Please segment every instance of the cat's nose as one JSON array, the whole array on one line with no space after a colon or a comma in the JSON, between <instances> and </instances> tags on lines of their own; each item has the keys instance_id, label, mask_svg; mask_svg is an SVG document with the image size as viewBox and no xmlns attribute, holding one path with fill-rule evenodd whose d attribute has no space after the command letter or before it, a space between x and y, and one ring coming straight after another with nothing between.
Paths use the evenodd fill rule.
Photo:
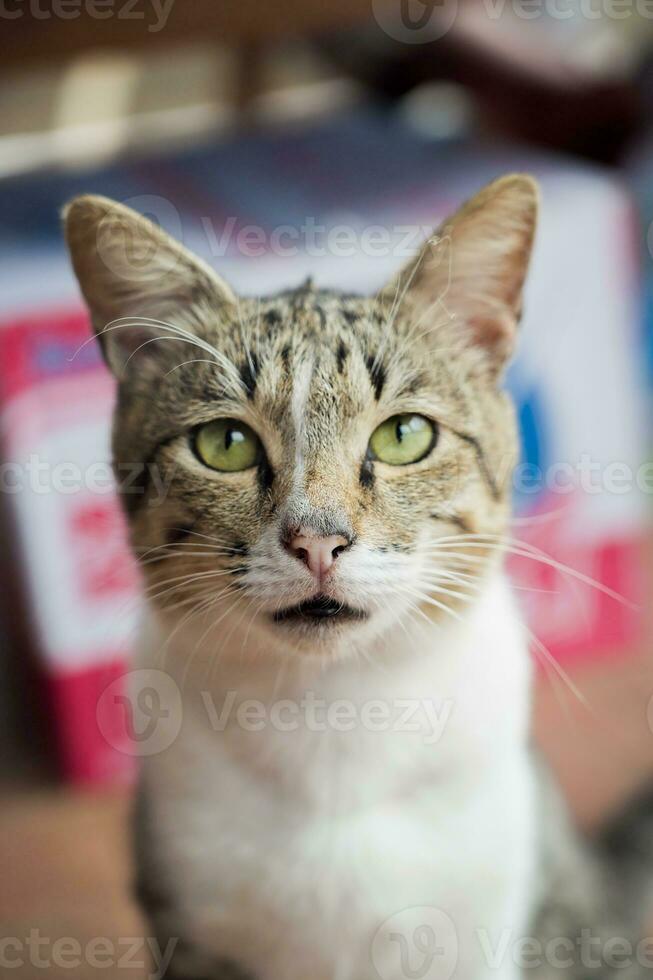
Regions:
<instances>
[{"instance_id":1,"label":"cat's nose","mask_svg":"<svg viewBox=\"0 0 653 980\"><path fill-rule=\"evenodd\" d=\"M294 535L288 538L286 545L288 551L305 564L317 579L320 580L325 577L338 557L351 543L351 539L343 534L335 534L327 536L322 536L311 530L299 527Z\"/></svg>"}]
</instances>

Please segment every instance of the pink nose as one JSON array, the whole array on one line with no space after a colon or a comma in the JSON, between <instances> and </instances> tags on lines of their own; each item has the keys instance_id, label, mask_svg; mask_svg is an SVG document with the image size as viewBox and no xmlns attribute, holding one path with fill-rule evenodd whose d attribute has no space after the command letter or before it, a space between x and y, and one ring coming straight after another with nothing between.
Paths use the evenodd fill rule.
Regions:
<instances>
[{"instance_id":1,"label":"pink nose","mask_svg":"<svg viewBox=\"0 0 653 980\"><path fill-rule=\"evenodd\" d=\"M326 576L338 556L350 543L347 537L343 535L320 536L307 529L299 528L297 534L288 541L288 549L293 555L306 564L315 577L319 580Z\"/></svg>"}]
</instances>

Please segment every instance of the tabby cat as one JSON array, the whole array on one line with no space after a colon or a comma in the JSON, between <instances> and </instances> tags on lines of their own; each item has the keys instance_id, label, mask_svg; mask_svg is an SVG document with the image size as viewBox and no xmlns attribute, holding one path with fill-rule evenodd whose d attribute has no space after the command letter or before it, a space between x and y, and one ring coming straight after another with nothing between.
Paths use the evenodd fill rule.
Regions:
<instances>
[{"instance_id":1,"label":"tabby cat","mask_svg":"<svg viewBox=\"0 0 653 980\"><path fill-rule=\"evenodd\" d=\"M584 963L576 939L586 925L600 936L628 936L624 891L610 888L607 852L577 841L531 747L529 736L531 673L528 643L502 569L502 541L509 523L511 470L518 449L513 407L500 379L514 346L538 205L537 187L529 176L512 175L493 182L450 218L408 267L372 298L317 289L312 283L263 299L241 298L214 271L150 221L117 203L97 196L78 197L65 208L66 233L73 264L108 364L119 381L113 440L117 474L136 465L140 479L122 488L132 547L141 565L147 602L138 666L168 674L175 696L158 718L157 749L142 759L136 826L139 895L160 943L175 947L166 975L177 980L403 980L411 976L432 980L636 974L632 964ZM561 951L523 963L525 937L566 942L573 952L561 967Z\"/></svg>"}]
</instances>

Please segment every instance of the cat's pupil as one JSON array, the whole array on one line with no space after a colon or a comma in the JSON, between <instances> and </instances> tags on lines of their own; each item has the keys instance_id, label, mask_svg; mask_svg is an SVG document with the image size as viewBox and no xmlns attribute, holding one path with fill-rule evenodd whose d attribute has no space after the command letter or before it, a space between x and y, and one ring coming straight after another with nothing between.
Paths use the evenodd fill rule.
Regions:
<instances>
[{"instance_id":1,"label":"cat's pupil","mask_svg":"<svg viewBox=\"0 0 653 980\"><path fill-rule=\"evenodd\" d=\"M226 430L225 437L225 449L228 451L231 447L233 443L243 441L243 434L236 429L230 428Z\"/></svg>"},{"instance_id":2,"label":"cat's pupil","mask_svg":"<svg viewBox=\"0 0 653 980\"><path fill-rule=\"evenodd\" d=\"M404 430L409 427L402 422L398 422L396 426L396 438L398 443L402 443L404 435Z\"/></svg>"}]
</instances>

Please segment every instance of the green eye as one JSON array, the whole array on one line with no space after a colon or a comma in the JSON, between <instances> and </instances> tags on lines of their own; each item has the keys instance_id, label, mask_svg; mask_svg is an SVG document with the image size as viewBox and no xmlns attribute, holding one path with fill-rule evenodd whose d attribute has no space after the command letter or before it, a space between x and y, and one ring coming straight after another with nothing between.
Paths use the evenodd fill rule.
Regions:
<instances>
[{"instance_id":1,"label":"green eye","mask_svg":"<svg viewBox=\"0 0 653 980\"><path fill-rule=\"evenodd\" d=\"M436 427L431 421L421 415L411 414L404 414L390 417L375 430L370 439L369 448L372 458L391 465L404 465L417 462L425 457L433 447L436 437Z\"/></svg>"},{"instance_id":2,"label":"green eye","mask_svg":"<svg viewBox=\"0 0 653 980\"><path fill-rule=\"evenodd\" d=\"M202 426L196 431L195 442L196 453L204 464L215 470L227 472L241 471L254 466L258 461L261 447L260 440L250 427L244 423L234 419L217 419Z\"/></svg>"}]
</instances>

